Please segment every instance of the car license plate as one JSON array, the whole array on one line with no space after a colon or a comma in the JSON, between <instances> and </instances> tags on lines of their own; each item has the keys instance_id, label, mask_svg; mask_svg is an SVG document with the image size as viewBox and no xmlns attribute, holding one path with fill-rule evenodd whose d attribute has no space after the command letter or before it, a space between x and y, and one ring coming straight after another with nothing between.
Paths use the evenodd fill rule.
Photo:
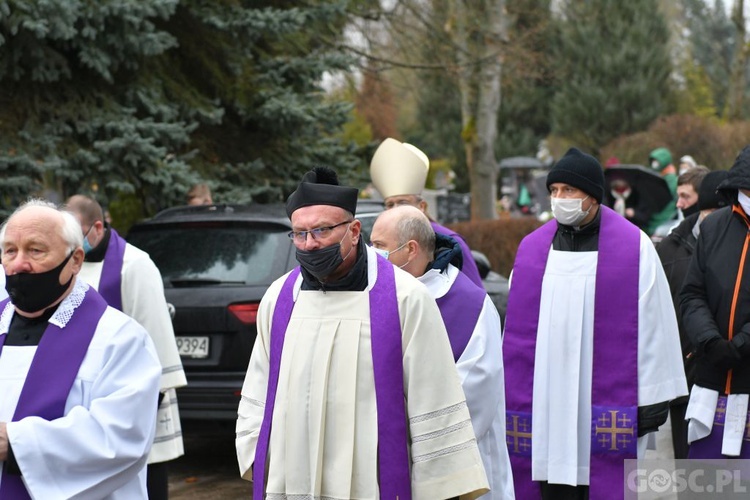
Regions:
<instances>
[{"instance_id":1,"label":"car license plate","mask_svg":"<svg viewBox=\"0 0 750 500\"><path fill-rule=\"evenodd\" d=\"M182 357L197 358L206 358L209 354L209 337L192 337L178 336L176 339L179 353Z\"/></svg>"}]
</instances>

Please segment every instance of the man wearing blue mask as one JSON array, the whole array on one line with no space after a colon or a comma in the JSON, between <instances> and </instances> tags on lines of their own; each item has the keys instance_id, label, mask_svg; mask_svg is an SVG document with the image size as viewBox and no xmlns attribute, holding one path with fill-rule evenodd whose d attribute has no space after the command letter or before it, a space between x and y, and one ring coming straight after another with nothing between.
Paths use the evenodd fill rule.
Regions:
<instances>
[{"instance_id":1,"label":"man wearing blue mask","mask_svg":"<svg viewBox=\"0 0 750 500\"><path fill-rule=\"evenodd\" d=\"M410 144L401 142L391 138L386 138L377 149L371 161L370 172L373 184L383 198L386 210L403 205L409 205L417 208L429 217L427 202L422 196L426 183L430 163L426 154L416 147ZM453 238L460 245L463 256L461 271L478 286L484 287L475 261L472 255L471 250L461 235L431 219L431 225L436 233Z\"/></svg>"},{"instance_id":2,"label":"man wearing blue mask","mask_svg":"<svg viewBox=\"0 0 750 500\"><path fill-rule=\"evenodd\" d=\"M365 245L360 236L360 222L353 217L359 190L339 185L335 171L319 166L306 174L285 205L292 224L291 236L300 266L272 284L260 304L257 323L258 334L252 353L238 411L236 446L241 477L253 481L254 498L451 498L466 494L474 497L487 491L487 481L447 336L436 304L424 287L410 275L397 269Z\"/></svg>"},{"instance_id":3,"label":"man wearing blue mask","mask_svg":"<svg viewBox=\"0 0 750 500\"><path fill-rule=\"evenodd\" d=\"M501 325L499 313L484 289L475 284L459 270L462 253L461 248L455 240L434 231L427 216L416 207L407 205L395 207L380 214L372 228L371 239L373 248L395 266L407 272L424 284L437 303L446 329L471 416L474 430L490 486L490 492L481 497L485 500L508 500L514 498L513 484L505 439L505 417Z\"/></svg>"},{"instance_id":4,"label":"man wearing blue mask","mask_svg":"<svg viewBox=\"0 0 750 500\"><path fill-rule=\"evenodd\" d=\"M180 419L176 393L176 389L187 384L177 346L165 296L161 274L148 254L128 243L110 226L104 222L103 210L97 201L85 195L74 195L67 200L67 208L75 215L82 227L85 258L79 276L100 293L109 305L132 317L146 329L155 344L162 368L158 406L156 436L148 461L148 491L150 500L168 499L168 462L184 454Z\"/></svg>"},{"instance_id":5,"label":"man wearing blue mask","mask_svg":"<svg viewBox=\"0 0 750 500\"><path fill-rule=\"evenodd\" d=\"M572 147L549 172L547 179L554 219L524 238L519 247L512 272L503 346L506 378L506 430L517 498L614 498L612 484L622 485L625 458L643 458L647 436L666 421L669 401L687 393L676 320L668 284L654 246L643 231L601 203L604 192L603 168L595 158Z\"/></svg>"}]
</instances>

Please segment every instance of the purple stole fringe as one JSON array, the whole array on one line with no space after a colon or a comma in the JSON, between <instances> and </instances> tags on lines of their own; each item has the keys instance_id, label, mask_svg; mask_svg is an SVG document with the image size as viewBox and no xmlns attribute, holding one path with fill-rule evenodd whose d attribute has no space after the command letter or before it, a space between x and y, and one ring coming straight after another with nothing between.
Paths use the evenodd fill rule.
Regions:
<instances>
[{"instance_id":1,"label":"purple stole fringe","mask_svg":"<svg viewBox=\"0 0 750 500\"><path fill-rule=\"evenodd\" d=\"M377 281L369 293L371 334L378 426L378 461L380 498L411 500L411 483L409 469L407 422L403 386L403 368L402 337L396 293L393 265L385 259L377 258ZM296 267L287 278L278 297L272 320L269 376L265 408L253 465L253 499L260 500L264 499L266 466L274 406L279 376L284 339L294 305L293 288L300 270Z\"/></svg>"},{"instance_id":2,"label":"purple stole fringe","mask_svg":"<svg viewBox=\"0 0 750 500\"><path fill-rule=\"evenodd\" d=\"M712 428L709 435L690 444L688 455L688 459L717 459L721 458L740 459L746 459L750 458L750 438L746 430L739 456L731 457L721 454L727 405L727 396L721 395L718 399ZM747 422L750 422L750 413L749 411L747 417Z\"/></svg>"},{"instance_id":3,"label":"purple stole fringe","mask_svg":"<svg viewBox=\"0 0 750 500\"><path fill-rule=\"evenodd\" d=\"M125 240L112 228L110 228L110 237L104 259L98 289L99 293L106 301L112 307L122 311L122 300L121 291L122 269L126 244Z\"/></svg>"},{"instance_id":4,"label":"purple stole fringe","mask_svg":"<svg viewBox=\"0 0 750 500\"><path fill-rule=\"evenodd\" d=\"M638 347L638 307L640 230L608 208L600 205L601 221L598 248L594 313L594 334L591 429L590 496L591 500L621 497L623 490L624 459L637 457ZM552 220L523 239L517 253L509 297L504 342L504 355L506 382L506 439L513 469L516 497L524 499L540 498L539 485L531 479L533 378L542 286L549 253L558 224Z\"/></svg>"},{"instance_id":5,"label":"purple stole fringe","mask_svg":"<svg viewBox=\"0 0 750 500\"><path fill-rule=\"evenodd\" d=\"M18 421L31 416L35 416L50 421L64 416L66 401L99 322L107 307L106 303L93 288L89 288L84 299L67 324L64 330L53 324L49 323L37 348L18 401L12 421ZM30 498L20 476L4 473L0 487L0 499L24 500ZM7 335L3 333L0 337L0 356ZM0 301L0 314L9 300Z\"/></svg>"},{"instance_id":6,"label":"purple stole fringe","mask_svg":"<svg viewBox=\"0 0 750 500\"><path fill-rule=\"evenodd\" d=\"M436 300L445 324L454 357L454 361L458 361L470 340L483 307L486 294L485 290L481 289L464 274L459 272L453 284L447 293Z\"/></svg>"}]
</instances>

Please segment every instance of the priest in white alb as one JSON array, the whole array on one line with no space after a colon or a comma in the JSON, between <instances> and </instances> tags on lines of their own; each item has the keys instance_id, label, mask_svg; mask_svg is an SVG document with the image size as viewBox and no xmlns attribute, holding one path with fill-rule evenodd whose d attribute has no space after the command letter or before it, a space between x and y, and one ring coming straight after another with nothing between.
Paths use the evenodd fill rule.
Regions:
<instances>
[{"instance_id":1,"label":"priest in white alb","mask_svg":"<svg viewBox=\"0 0 750 500\"><path fill-rule=\"evenodd\" d=\"M133 318L146 329L154 342L162 367L158 404L156 436L149 458L148 473L149 500L168 499L168 462L184 454L181 425L176 393L176 389L187 384L176 342L165 296L162 278L158 269L147 253L126 242L115 229L105 223L103 211L98 201L84 195L74 195L67 200L66 206L77 218L84 234L83 243L85 258L79 276L98 291L108 304Z\"/></svg>"},{"instance_id":2,"label":"priest in white alb","mask_svg":"<svg viewBox=\"0 0 750 500\"><path fill-rule=\"evenodd\" d=\"M514 492L511 468L505 440L505 411L501 321L497 309L484 289L475 284L459 270L462 264L462 251L458 243L452 238L435 233L428 218L416 207L406 205L387 210L379 215L372 229L371 238L372 248L395 266L406 271L423 283L436 301L445 324L453 355L462 385L491 491L480 498L488 500L514 499Z\"/></svg>"},{"instance_id":3,"label":"priest in white alb","mask_svg":"<svg viewBox=\"0 0 750 500\"><path fill-rule=\"evenodd\" d=\"M17 500L90 498L127 500L146 498L146 461L154 437L156 409L161 369L152 341L144 329L132 319L108 305L98 293L77 277L84 258L81 227L73 215L41 200L33 200L18 208L0 229L0 242L9 298L0 304L0 498Z\"/></svg>"},{"instance_id":4,"label":"priest in white alb","mask_svg":"<svg viewBox=\"0 0 750 500\"><path fill-rule=\"evenodd\" d=\"M604 177L600 163L594 158L572 147L550 170L547 179L554 219L528 235L520 244L512 273L503 345L506 380L507 443L513 467L516 496L523 499L622 498L624 459L643 457L647 436L666 421L669 401L687 394L678 330L668 283L652 242L640 229L601 203L604 192Z\"/></svg>"},{"instance_id":5,"label":"priest in white alb","mask_svg":"<svg viewBox=\"0 0 750 500\"><path fill-rule=\"evenodd\" d=\"M254 498L417 499L474 498L488 491L487 481L446 332L436 304L422 284L366 247L360 236L360 222L354 218L358 190L339 185L335 171L319 166L305 175L297 190L286 201L292 225L291 237L300 266L273 283L261 302L257 321L258 332L239 404L236 444L241 477L253 481Z\"/></svg>"}]
</instances>

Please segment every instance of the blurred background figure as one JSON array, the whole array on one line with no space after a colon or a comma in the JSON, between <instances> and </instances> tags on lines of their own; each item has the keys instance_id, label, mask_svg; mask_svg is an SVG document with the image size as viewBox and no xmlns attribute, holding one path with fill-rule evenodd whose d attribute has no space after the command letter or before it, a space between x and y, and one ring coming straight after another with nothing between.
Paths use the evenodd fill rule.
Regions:
<instances>
[{"instance_id":1,"label":"blurred background figure","mask_svg":"<svg viewBox=\"0 0 750 500\"><path fill-rule=\"evenodd\" d=\"M679 168L678 169L678 174L681 175L689 170L698 166L697 163L691 155L685 155L680 158Z\"/></svg>"},{"instance_id":2,"label":"blurred background figure","mask_svg":"<svg viewBox=\"0 0 750 500\"><path fill-rule=\"evenodd\" d=\"M634 190L630 184L624 179L612 179L610 186L610 192L613 210L630 221L641 229L644 229L649 219L649 210L646 204L641 203L642 199L637 190Z\"/></svg>"},{"instance_id":3,"label":"blurred background figure","mask_svg":"<svg viewBox=\"0 0 750 500\"><path fill-rule=\"evenodd\" d=\"M193 186L190 190L187 195L187 201L186 199L188 205L209 205L213 204L212 196L210 188L207 184L201 183Z\"/></svg>"},{"instance_id":4,"label":"blurred background figure","mask_svg":"<svg viewBox=\"0 0 750 500\"><path fill-rule=\"evenodd\" d=\"M665 179L672 194L673 199L676 199L676 193L678 181L677 170L673 164L671 152L666 147L660 147L650 152L648 160L649 166L656 171ZM676 208L675 203L670 203L664 206L662 210L652 215L645 231L648 235L652 235L659 226L675 216Z\"/></svg>"}]
</instances>

